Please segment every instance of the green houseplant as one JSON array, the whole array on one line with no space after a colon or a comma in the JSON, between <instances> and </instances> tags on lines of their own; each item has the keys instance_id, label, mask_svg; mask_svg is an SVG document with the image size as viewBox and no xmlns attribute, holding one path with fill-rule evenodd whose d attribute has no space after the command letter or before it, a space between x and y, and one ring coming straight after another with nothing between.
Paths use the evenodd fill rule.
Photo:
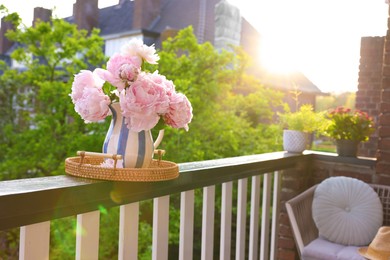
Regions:
<instances>
[{"instance_id":1,"label":"green houseplant","mask_svg":"<svg viewBox=\"0 0 390 260\"><path fill-rule=\"evenodd\" d=\"M324 116L324 112L315 112L311 104L302 105L298 111L294 112L279 113L279 117L280 123L283 128L283 146L284 150L288 152L299 153L303 152L310 144L310 134L316 132L321 133L327 126L327 122Z\"/></svg>"},{"instance_id":2,"label":"green houseplant","mask_svg":"<svg viewBox=\"0 0 390 260\"><path fill-rule=\"evenodd\" d=\"M337 153L342 156L350 156L355 157L357 153L357 149L360 142L364 142L369 140L369 136L375 131L373 119L365 112L358 110L352 110L348 108L339 107L332 110L327 113L327 117L329 120L329 124L325 130L325 134L334 139L336 142Z\"/></svg>"}]
</instances>

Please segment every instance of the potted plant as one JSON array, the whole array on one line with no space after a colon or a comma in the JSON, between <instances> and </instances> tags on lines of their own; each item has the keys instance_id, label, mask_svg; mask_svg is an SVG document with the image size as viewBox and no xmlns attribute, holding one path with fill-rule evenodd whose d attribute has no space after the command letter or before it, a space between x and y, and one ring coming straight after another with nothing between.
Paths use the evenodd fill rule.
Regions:
<instances>
[{"instance_id":1,"label":"potted plant","mask_svg":"<svg viewBox=\"0 0 390 260\"><path fill-rule=\"evenodd\" d=\"M311 104L306 104L301 106L297 112L288 112L279 114L279 119L282 126L284 128L283 133L283 147L285 151L295 153L301 153L309 146L310 142L310 134L317 132L321 132L325 129L326 125L326 121L323 112L315 112Z\"/></svg>"},{"instance_id":2,"label":"potted plant","mask_svg":"<svg viewBox=\"0 0 390 260\"><path fill-rule=\"evenodd\" d=\"M325 134L334 139L335 139L336 143L337 152L340 156L344 156L355 157L357 153L358 146L360 142L364 142L368 140L370 135L374 132L374 123L372 118L365 112L358 110L352 111L351 109L342 107L337 108L332 110L327 113L327 117L329 120L329 125L325 130Z\"/></svg>"}]
</instances>

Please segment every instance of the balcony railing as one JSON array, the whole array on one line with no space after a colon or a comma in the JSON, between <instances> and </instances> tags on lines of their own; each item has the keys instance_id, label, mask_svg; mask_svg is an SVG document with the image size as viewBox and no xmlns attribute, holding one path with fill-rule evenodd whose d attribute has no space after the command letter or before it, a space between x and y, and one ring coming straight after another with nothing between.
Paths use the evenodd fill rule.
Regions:
<instances>
[{"instance_id":1,"label":"balcony railing","mask_svg":"<svg viewBox=\"0 0 390 260\"><path fill-rule=\"evenodd\" d=\"M99 245L99 228L100 208L120 207L119 235L118 240L118 259L137 259L138 249L139 202L153 198L153 212L152 259L168 259L168 236L170 195L180 193L180 226L179 259L192 259L194 239L194 214L200 214L202 219L201 252L201 259L214 259L216 254L222 259L231 259L232 254L238 259L276 259L277 248L278 220L280 205L280 175L282 170L292 169L309 161L310 155L292 155L281 152L180 164L180 177L174 180L159 182L144 183L103 181L65 176L58 176L7 181L0 182L0 231L20 227L19 259L49 259L50 221L69 216L77 216L75 259L98 259ZM203 189L203 199L202 212L194 212L194 189ZM215 190L218 185L222 185L221 202L221 214L217 216L215 212ZM220 242L214 241L214 230L220 231ZM232 210L233 206L237 207L235 222L232 221ZM220 218L220 227L214 228L216 218ZM237 196L232 192L237 187ZM232 235L232 225L235 229ZM232 204L237 200L237 205Z\"/></svg>"}]
</instances>

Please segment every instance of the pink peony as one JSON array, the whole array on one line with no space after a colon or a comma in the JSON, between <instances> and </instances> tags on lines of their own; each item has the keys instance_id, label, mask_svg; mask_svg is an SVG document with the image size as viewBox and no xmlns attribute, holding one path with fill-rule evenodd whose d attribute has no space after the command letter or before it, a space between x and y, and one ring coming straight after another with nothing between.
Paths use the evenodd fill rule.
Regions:
<instances>
[{"instance_id":1,"label":"pink peony","mask_svg":"<svg viewBox=\"0 0 390 260\"><path fill-rule=\"evenodd\" d=\"M142 60L140 61L144 60L147 62L151 64L157 64L158 59L159 61L159 57L156 53L156 49L155 51L154 45L148 46L144 44L143 44L142 40L138 39L134 39L122 47L121 52L123 55L128 56L137 56Z\"/></svg>"},{"instance_id":2,"label":"pink peony","mask_svg":"<svg viewBox=\"0 0 390 260\"><path fill-rule=\"evenodd\" d=\"M138 132L145 130L149 130L156 126L160 118L157 114L147 115L142 116L141 114L137 114L130 117L125 117L125 122L127 126L131 131Z\"/></svg>"},{"instance_id":3,"label":"pink peony","mask_svg":"<svg viewBox=\"0 0 390 260\"><path fill-rule=\"evenodd\" d=\"M128 125L128 128L134 131L148 130L154 127L158 122L161 114L167 113L169 106L169 96L167 95L166 86L164 85L164 81L154 74L146 73L141 73L136 81L131 86L121 93L120 100L121 109Z\"/></svg>"},{"instance_id":4,"label":"pink peony","mask_svg":"<svg viewBox=\"0 0 390 260\"><path fill-rule=\"evenodd\" d=\"M192 107L189 101L185 95L180 93L174 93L170 98L170 105L168 113L165 114L164 119L165 123L170 126L176 128L184 128L187 132L188 130L188 124L191 122L192 118Z\"/></svg>"},{"instance_id":5,"label":"pink peony","mask_svg":"<svg viewBox=\"0 0 390 260\"><path fill-rule=\"evenodd\" d=\"M137 77L141 70L141 66L142 62L136 57L130 57L115 53L109 60L107 64L107 70L101 69L96 69L96 73L103 79L107 81L117 88L120 92L127 86L128 86L137 79Z\"/></svg>"},{"instance_id":6,"label":"pink peony","mask_svg":"<svg viewBox=\"0 0 390 260\"><path fill-rule=\"evenodd\" d=\"M122 47L121 52L113 55L107 63L107 69L98 68L93 71L83 70L79 73L75 75L72 87L72 91L70 95L75 106L75 110L84 119L86 123L99 121L105 118L109 113L109 105L118 99L121 107L121 113L129 130L136 131L149 130L156 126L160 119L164 119L165 123L176 128L184 128L188 131L188 124L192 119L192 108L190 103L186 97L182 94L177 94L173 82L157 72L151 73L141 72L142 64L146 62L156 65L159 58L153 45L149 46L143 44L142 40L138 39L134 39ZM113 87L103 88L105 81L117 88L112 92Z\"/></svg>"},{"instance_id":7,"label":"pink peony","mask_svg":"<svg viewBox=\"0 0 390 260\"><path fill-rule=\"evenodd\" d=\"M74 81L72 85L72 91L70 95L74 104L77 101L82 98L84 90L84 89L89 88L96 88L101 89L105 81L98 77L98 75L87 70L80 70L82 71L74 76Z\"/></svg>"},{"instance_id":8,"label":"pink peony","mask_svg":"<svg viewBox=\"0 0 390 260\"><path fill-rule=\"evenodd\" d=\"M102 89L96 88L85 88L83 92L82 97L75 102L75 109L77 113L79 113L86 123L95 122L102 120L106 117L109 111L110 98L103 93Z\"/></svg>"},{"instance_id":9,"label":"pink peony","mask_svg":"<svg viewBox=\"0 0 390 260\"><path fill-rule=\"evenodd\" d=\"M165 90L167 95L170 96L174 93L175 93L175 87L172 81L171 80L167 80L166 77L158 73L158 71L156 71L153 73L148 75L149 79L155 83L153 84L161 85Z\"/></svg>"}]
</instances>

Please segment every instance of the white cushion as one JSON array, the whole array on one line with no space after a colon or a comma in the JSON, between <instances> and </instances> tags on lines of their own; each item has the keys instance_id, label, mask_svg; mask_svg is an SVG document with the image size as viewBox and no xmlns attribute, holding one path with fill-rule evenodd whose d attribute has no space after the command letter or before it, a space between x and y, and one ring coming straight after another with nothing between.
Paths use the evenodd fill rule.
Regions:
<instances>
[{"instance_id":1,"label":"white cushion","mask_svg":"<svg viewBox=\"0 0 390 260\"><path fill-rule=\"evenodd\" d=\"M302 252L302 260L327 260L331 259L344 260L364 260L366 259L357 252L359 247L355 246L345 246L338 244L333 243L322 238L317 238L311 242L306 246L304 248Z\"/></svg>"},{"instance_id":2,"label":"white cushion","mask_svg":"<svg viewBox=\"0 0 390 260\"><path fill-rule=\"evenodd\" d=\"M319 235L334 243L346 245L361 246L367 245L372 241L383 221L383 210L381 202L376 192L367 184L357 179L346 177L332 177L325 180L317 186L314 195L312 209L313 219L319 231Z\"/></svg>"}]
</instances>

